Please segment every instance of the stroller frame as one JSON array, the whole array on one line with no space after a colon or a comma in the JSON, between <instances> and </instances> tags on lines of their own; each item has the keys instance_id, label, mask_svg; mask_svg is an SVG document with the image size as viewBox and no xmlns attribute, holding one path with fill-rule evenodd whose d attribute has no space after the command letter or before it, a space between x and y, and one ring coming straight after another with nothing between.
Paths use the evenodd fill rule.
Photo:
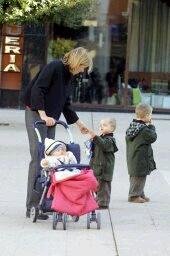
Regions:
<instances>
[{"instance_id":1,"label":"stroller frame","mask_svg":"<svg viewBox=\"0 0 170 256\"><path fill-rule=\"evenodd\" d=\"M89 169L89 165L85 164L64 164L57 166L57 168L42 169L41 172L44 172L43 173L46 178L44 185L43 191L38 204L37 206L33 205L31 208L30 213L30 217L33 223L37 222L38 215L44 213L43 208L43 203L47 193L51 179L51 175L60 168L67 169L73 168L82 169ZM56 230L57 225L60 221L63 225L63 230L66 230L67 228L68 214L54 211L51 208L51 211L44 211L47 212L52 212L52 220L53 218L52 229ZM87 229L90 229L91 222L95 222L97 225L97 229L101 229L101 217L100 212L99 210L96 214L95 210L87 214ZM73 137L68 125L64 122L59 120L57 121L56 119L55 125L62 125L67 131L69 136L70 142L70 144L74 145ZM40 143L42 143L42 139L38 128L39 125L45 125L45 121L36 121L34 124L34 128L37 135L38 141ZM72 216L72 220L76 223L79 219L79 216ZM78 156L78 161L80 161L80 156Z\"/></svg>"}]
</instances>

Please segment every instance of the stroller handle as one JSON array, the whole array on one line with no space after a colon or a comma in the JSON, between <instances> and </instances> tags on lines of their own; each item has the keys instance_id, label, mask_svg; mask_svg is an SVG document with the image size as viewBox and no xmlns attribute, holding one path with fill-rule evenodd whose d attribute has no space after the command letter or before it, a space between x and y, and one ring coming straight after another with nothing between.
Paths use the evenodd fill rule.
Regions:
<instances>
[{"instance_id":1,"label":"stroller handle","mask_svg":"<svg viewBox=\"0 0 170 256\"><path fill-rule=\"evenodd\" d=\"M62 125L65 129L68 129L69 128L67 124L64 122L59 120L55 120L55 122L54 126L58 125L58 124ZM37 121L34 123L34 127L37 128L38 128L38 125L42 125L40 124L46 125L46 122L42 120L43 121Z\"/></svg>"},{"instance_id":2,"label":"stroller handle","mask_svg":"<svg viewBox=\"0 0 170 256\"><path fill-rule=\"evenodd\" d=\"M86 169L90 169L90 168L89 164L62 164L60 165L59 165L55 168L53 168L57 171L59 169L64 169L62 170L67 169L73 169L71 168L84 169L82 168Z\"/></svg>"},{"instance_id":3,"label":"stroller handle","mask_svg":"<svg viewBox=\"0 0 170 256\"><path fill-rule=\"evenodd\" d=\"M55 120L55 122L54 126L58 125L58 124L63 126L67 131L69 136L70 142L70 143L74 143L73 136L70 130L68 125L63 121L57 120ZM46 122L42 120L43 121L35 121L34 124L34 128L38 138L38 141L42 143L42 139L39 131L39 125L46 125Z\"/></svg>"}]
</instances>

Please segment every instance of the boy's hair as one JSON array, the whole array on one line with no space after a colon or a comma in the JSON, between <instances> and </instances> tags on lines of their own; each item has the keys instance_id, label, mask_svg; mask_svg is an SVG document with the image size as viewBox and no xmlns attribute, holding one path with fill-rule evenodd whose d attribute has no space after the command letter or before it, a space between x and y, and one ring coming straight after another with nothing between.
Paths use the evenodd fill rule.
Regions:
<instances>
[{"instance_id":1,"label":"boy's hair","mask_svg":"<svg viewBox=\"0 0 170 256\"><path fill-rule=\"evenodd\" d=\"M110 124L112 130L110 131L113 132L114 132L116 128L116 119L112 118L105 118L100 121L102 121L106 122Z\"/></svg>"},{"instance_id":2,"label":"boy's hair","mask_svg":"<svg viewBox=\"0 0 170 256\"><path fill-rule=\"evenodd\" d=\"M135 109L135 111L137 118L144 118L152 113L153 108L149 105L144 103L141 103L137 105Z\"/></svg>"},{"instance_id":3,"label":"boy's hair","mask_svg":"<svg viewBox=\"0 0 170 256\"><path fill-rule=\"evenodd\" d=\"M90 71L92 70L92 66L93 64L92 59L90 55L86 49L82 47L78 47L78 48L73 49L64 55L64 56L62 60L64 65L68 65L70 70L70 72L74 72L75 70L81 66L85 66L83 67L88 68L88 71Z\"/></svg>"}]
</instances>

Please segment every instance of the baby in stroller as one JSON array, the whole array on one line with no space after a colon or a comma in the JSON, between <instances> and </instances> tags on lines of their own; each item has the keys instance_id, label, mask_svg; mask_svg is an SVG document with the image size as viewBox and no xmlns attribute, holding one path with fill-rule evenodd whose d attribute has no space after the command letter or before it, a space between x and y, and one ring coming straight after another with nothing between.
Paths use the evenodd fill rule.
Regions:
<instances>
[{"instance_id":1,"label":"baby in stroller","mask_svg":"<svg viewBox=\"0 0 170 256\"><path fill-rule=\"evenodd\" d=\"M75 157L71 151L67 151L66 145L64 142L46 138L45 141L45 159L44 157L41 161L41 166L44 168L48 168L52 167L54 168L62 164L73 164L77 163L77 161Z\"/></svg>"},{"instance_id":2,"label":"baby in stroller","mask_svg":"<svg viewBox=\"0 0 170 256\"><path fill-rule=\"evenodd\" d=\"M44 151L45 156L46 157L41 160L41 167L45 169L45 168L57 168L58 171L54 173L55 177L58 181L69 177L75 175L73 174L78 174L81 172L80 170L76 168L72 168L69 170L65 168L58 168L57 167L60 165L64 165L77 164L77 162L76 158L72 152L67 150L66 144L64 142L51 139L47 138L45 138L45 153Z\"/></svg>"}]
</instances>

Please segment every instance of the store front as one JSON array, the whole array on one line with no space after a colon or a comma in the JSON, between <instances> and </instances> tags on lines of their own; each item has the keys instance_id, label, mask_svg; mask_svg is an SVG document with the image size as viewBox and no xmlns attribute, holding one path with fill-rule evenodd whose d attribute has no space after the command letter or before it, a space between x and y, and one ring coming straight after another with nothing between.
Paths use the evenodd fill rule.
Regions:
<instances>
[{"instance_id":1,"label":"store front","mask_svg":"<svg viewBox=\"0 0 170 256\"><path fill-rule=\"evenodd\" d=\"M129 41L129 45L128 49L129 51L128 74L128 78L130 85L134 84L137 89L139 88L141 93L141 101L151 104L154 108L165 109L170 109L170 7L168 7L168 0L165 4L166 1L154 0L150 1L144 0L142 1L136 1L132 4L131 17L131 33Z\"/></svg>"},{"instance_id":2,"label":"store front","mask_svg":"<svg viewBox=\"0 0 170 256\"><path fill-rule=\"evenodd\" d=\"M60 26L56 24L50 24L39 26L31 25L22 27L20 35L9 35L9 31L13 31L6 25L2 26L0 40L1 49L0 68L0 107L23 107L22 98L24 89L35 74L47 63L56 58L60 58L67 51L75 47L82 46L86 47L93 58L94 66L92 73L88 76L87 74L83 74L77 77L72 81L73 87L72 101L73 105L79 109L112 110L131 110L134 106L140 102L145 102L150 104L157 110L170 111L170 9L167 4L157 0L148 1L148 0L107 0L101 1L93 17L89 20L84 20L82 26L78 28ZM20 31L18 25L16 30ZM16 37L11 39L5 37ZM15 47L19 47L17 52Z\"/></svg>"},{"instance_id":3,"label":"store front","mask_svg":"<svg viewBox=\"0 0 170 256\"><path fill-rule=\"evenodd\" d=\"M8 106L11 102L11 106L13 106L12 99L16 97L18 100L18 93L21 89L22 79L23 51L23 28L20 26L2 26L1 30L0 51L0 93L1 105L4 104L4 106ZM13 92L9 94L8 96L8 92ZM3 98L3 103L2 101Z\"/></svg>"},{"instance_id":4,"label":"store front","mask_svg":"<svg viewBox=\"0 0 170 256\"><path fill-rule=\"evenodd\" d=\"M124 79L125 64L126 56L127 28L127 20L128 22L127 13L128 1L124 0L120 1L116 0L112 1L106 0L101 2L94 16L91 20L84 20L83 26L78 29L58 26L54 24L51 28L48 56L48 61L57 56L59 58L62 51L63 45L78 47L79 46L83 46L88 49L93 59L94 66L92 72L89 77L85 75L76 78L73 82L74 87L72 98L74 104L83 108L89 107L100 108L108 106L122 106L123 102L123 90L125 89L120 87ZM62 49L58 49L60 45Z\"/></svg>"},{"instance_id":5,"label":"store front","mask_svg":"<svg viewBox=\"0 0 170 256\"><path fill-rule=\"evenodd\" d=\"M43 26L29 25L31 26L8 25L4 25L0 27L0 107L10 107L19 108L23 107L22 97L24 89L39 70L41 68L46 64L46 38L45 27Z\"/></svg>"}]
</instances>

